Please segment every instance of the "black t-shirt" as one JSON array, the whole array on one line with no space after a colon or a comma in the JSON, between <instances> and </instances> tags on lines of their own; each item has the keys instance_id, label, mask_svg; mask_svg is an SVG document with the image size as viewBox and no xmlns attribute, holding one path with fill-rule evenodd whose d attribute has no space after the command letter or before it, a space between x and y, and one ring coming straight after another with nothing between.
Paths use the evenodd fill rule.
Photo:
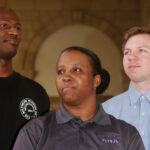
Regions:
<instances>
[{"instance_id":1,"label":"black t-shirt","mask_svg":"<svg viewBox=\"0 0 150 150\"><path fill-rule=\"evenodd\" d=\"M27 121L38 116L39 115L43 114L48 111L49 111L50 103L49 98L46 92L41 85L40 85L34 81L27 78L23 76L16 72L15 72L9 77L1 77L0 80L0 149L5 150L10 150L16 137L19 130Z\"/></svg>"}]
</instances>

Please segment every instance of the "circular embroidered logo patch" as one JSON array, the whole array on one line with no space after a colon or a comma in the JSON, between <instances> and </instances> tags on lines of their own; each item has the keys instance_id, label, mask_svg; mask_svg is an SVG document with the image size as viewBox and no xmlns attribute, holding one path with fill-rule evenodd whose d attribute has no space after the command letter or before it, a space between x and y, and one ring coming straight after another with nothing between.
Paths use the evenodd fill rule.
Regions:
<instances>
[{"instance_id":1,"label":"circular embroidered logo patch","mask_svg":"<svg viewBox=\"0 0 150 150\"><path fill-rule=\"evenodd\" d=\"M23 117L28 120L32 119L36 117L37 117L37 107L35 103L32 99L28 98L23 99L20 103L20 111Z\"/></svg>"}]
</instances>

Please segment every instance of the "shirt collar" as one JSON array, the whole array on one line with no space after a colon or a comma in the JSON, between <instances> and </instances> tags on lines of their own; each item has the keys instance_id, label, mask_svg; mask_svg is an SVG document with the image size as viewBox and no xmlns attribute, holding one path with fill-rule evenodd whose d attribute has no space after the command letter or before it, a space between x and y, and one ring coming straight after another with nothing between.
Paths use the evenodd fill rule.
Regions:
<instances>
[{"instance_id":1,"label":"shirt collar","mask_svg":"<svg viewBox=\"0 0 150 150\"><path fill-rule=\"evenodd\" d=\"M91 119L86 122L94 122L100 125L111 125L111 121L109 115L105 113L101 105L102 104L97 103L98 110L95 116ZM58 124L63 124L70 121L71 120L75 118L79 118L80 117L76 117L70 114L65 108L63 104L64 103L61 103L60 108L60 109L56 111L56 119Z\"/></svg>"},{"instance_id":2,"label":"shirt collar","mask_svg":"<svg viewBox=\"0 0 150 150\"><path fill-rule=\"evenodd\" d=\"M130 83L128 91L129 91L129 93L130 101L131 105L136 105L134 104L138 103L138 101L141 95L141 93L134 88L131 83Z\"/></svg>"},{"instance_id":3,"label":"shirt collar","mask_svg":"<svg viewBox=\"0 0 150 150\"><path fill-rule=\"evenodd\" d=\"M149 103L150 103L150 90L148 90L144 95Z\"/></svg>"},{"instance_id":4,"label":"shirt collar","mask_svg":"<svg viewBox=\"0 0 150 150\"><path fill-rule=\"evenodd\" d=\"M62 102L60 105L60 109L56 111L56 117L57 123L62 124L67 122L74 118L74 116L69 113L65 108Z\"/></svg>"},{"instance_id":5,"label":"shirt collar","mask_svg":"<svg viewBox=\"0 0 150 150\"><path fill-rule=\"evenodd\" d=\"M142 95L145 96L149 103L150 101L150 90L149 90L144 94L141 93L134 88L131 83L130 83L128 91L129 91L129 93L130 101L131 105L136 105L134 104L138 103L139 100Z\"/></svg>"}]
</instances>

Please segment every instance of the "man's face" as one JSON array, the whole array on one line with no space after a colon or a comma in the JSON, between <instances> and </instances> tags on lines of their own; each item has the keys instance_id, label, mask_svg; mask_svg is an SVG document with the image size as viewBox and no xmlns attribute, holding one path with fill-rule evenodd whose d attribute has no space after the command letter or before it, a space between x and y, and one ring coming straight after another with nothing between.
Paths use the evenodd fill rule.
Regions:
<instances>
[{"instance_id":1,"label":"man's face","mask_svg":"<svg viewBox=\"0 0 150 150\"><path fill-rule=\"evenodd\" d=\"M19 45L21 38L21 33L20 35L21 29L21 25L15 13L10 10L6 9L0 9L0 59L4 59L9 60L16 55L17 51L17 49Z\"/></svg>"},{"instance_id":2,"label":"man's face","mask_svg":"<svg viewBox=\"0 0 150 150\"><path fill-rule=\"evenodd\" d=\"M62 54L59 59L57 64L57 68L56 73L57 71L56 82L56 86L59 94L64 104L73 105L85 105L91 97L95 96L96 94L96 87L98 86L96 82L95 81L96 76L93 76L93 70L91 66L90 59L90 58L83 53L78 51L70 50L72 51L67 51Z\"/></svg>"},{"instance_id":3,"label":"man's face","mask_svg":"<svg viewBox=\"0 0 150 150\"><path fill-rule=\"evenodd\" d=\"M141 82L150 81L150 35L148 34L138 34L131 37L130 37L125 45L124 52L123 63L124 69L126 73L133 83Z\"/></svg>"}]
</instances>

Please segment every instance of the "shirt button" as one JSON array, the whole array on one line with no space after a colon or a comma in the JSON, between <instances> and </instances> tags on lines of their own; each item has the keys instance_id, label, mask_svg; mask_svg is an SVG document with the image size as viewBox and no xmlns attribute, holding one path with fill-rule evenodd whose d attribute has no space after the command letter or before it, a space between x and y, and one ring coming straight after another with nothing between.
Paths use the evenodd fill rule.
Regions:
<instances>
[{"instance_id":1,"label":"shirt button","mask_svg":"<svg viewBox=\"0 0 150 150\"><path fill-rule=\"evenodd\" d=\"M142 116L145 116L145 112L142 112Z\"/></svg>"},{"instance_id":2,"label":"shirt button","mask_svg":"<svg viewBox=\"0 0 150 150\"><path fill-rule=\"evenodd\" d=\"M140 97L143 99L145 99L145 97L143 96Z\"/></svg>"},{"instance_id":3,"label":"shirt button","mask_svg":"<svg viewBox=\"0 0 150 150\"><path fill-rule=\"evenodd\" d=\"M144 135L144 131L143 132L142 130L141 135Z\"/></svg>"}]
</instances>

